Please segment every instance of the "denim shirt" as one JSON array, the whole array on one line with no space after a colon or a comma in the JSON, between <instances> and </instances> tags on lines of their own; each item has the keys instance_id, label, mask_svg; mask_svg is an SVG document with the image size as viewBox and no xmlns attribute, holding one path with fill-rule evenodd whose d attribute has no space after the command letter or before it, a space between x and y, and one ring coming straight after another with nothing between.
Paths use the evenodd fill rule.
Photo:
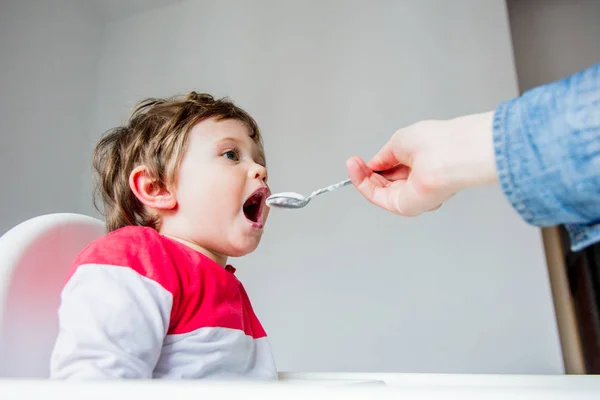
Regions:
<instances>
[{"instance_id":1,"label":"denim shirt","mask_svg":"<svg viewBox=\"0 0 600 400\"><path fill-rule=\"evenodd\" d=\"M496 109L493 123L496 164L500 183L503 191L515 209L527 223L540 227L564 224L570 236L572 250L577 251L600 240L600 63L562 80L527 91L522 96L502 103Z\"/></svg>"}]
</instances>

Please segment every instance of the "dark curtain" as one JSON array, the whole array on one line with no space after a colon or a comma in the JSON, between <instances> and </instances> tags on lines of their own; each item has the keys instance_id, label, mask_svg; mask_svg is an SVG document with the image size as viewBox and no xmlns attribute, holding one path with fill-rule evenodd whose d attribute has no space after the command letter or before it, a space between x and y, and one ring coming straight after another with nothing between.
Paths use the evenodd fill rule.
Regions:
<instances>
[{"instance_id":1,"label":"dark curtain","mask_svg":"<svg viewBox=\"0 0 600 400\"><path fill-rule=\"evenodd\" d=\"M600 374L600 242L577 252L570 251L568 235L562 226L561 232L564 248L567 249L566 256L566 267L574 303L587 374Z\"/></svg>"}]
</instances>

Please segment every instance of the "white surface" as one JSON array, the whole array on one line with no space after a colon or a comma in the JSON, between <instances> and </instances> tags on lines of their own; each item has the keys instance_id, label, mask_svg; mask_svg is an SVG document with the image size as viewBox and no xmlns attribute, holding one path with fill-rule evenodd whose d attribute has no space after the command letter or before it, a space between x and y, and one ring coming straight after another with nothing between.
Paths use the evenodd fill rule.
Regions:
<instances>
[{"instance_id":1,"label":"white surface","mask_svg":"<svg viewBox=\"0 0 600 400\"><path fill-rule=\"evenodd\" d=\"M353 154L369 157L399 127L423 118L442 118L490 109L503 100L518 94L504 0L350 1L337 0L297 2L191 0L108 24L98 80L98 96L92 142L106 130L124 119L132 105L143 97L168 95L193 89L231 97L256 117L264 133L272 190L305 193L345 178L344 159ZM563 368L539 231L522 223L498 189L470 190L455 197L437 212L417 219L397 218L368 204L350 186L323 197L303 210L272 210L262 245L254 255L233 261L272 342L279 369L299 371L373 371L513 373L563 373ZM83 203L93 213L86 196Z\"/></svg>"},{"instance_id":2,"label":"white surface","mask_svg":"<svg viewBox=\"0 0 600 400\"><path fill-rule=\"evenodd\" d=\"M13 228L0 237L0 377L30 377L44 378L49 376L50 355L57 333L57 312L62 288L72 263L79 252L92 241L104 234L104 223L92 217L74 214L61 213L41 216L30 219Z\"/></svg>"},{"instance_id":3,"label":"white surface","mask_svg":"<svg viewBox=\"0 0 600 400\"><path fill-rule=\"evenodd\" d=\"M156 381L63 382L51 381L0 381L0 390L3 400L21 399L25 398L70 400L83 398L93 400L142 398L146 400L172 398L182 399L203 398L229 398L232 394L235 398L266 399L400 399L503 399L549 400L554 399L597 399L600 394L600 376L534 376L448 375L356 374L332 374L318 375L310 374L305 376L278 383L258 383L190 381ZM365 380L384 380L387 385L356 384Z\"/></svg>"}]
</instances>

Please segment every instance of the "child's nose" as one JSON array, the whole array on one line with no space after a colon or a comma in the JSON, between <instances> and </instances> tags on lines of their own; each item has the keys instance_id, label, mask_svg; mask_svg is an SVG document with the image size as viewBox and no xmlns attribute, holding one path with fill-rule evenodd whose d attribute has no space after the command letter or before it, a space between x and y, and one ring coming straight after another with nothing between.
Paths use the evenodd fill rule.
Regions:
<instances>
[{"instance_id":1,"label":"child's nose","mask_svg":"<svg viewBox=\"0 0 600 400\"><path fill-rule=\"evenodd\" d=\"M267 177L267 173L266 168L262 166L257 164L254 168L252 168L250 172L250 176L254 179L259 179L265 181Z\"/></svg>"}]
</instances>

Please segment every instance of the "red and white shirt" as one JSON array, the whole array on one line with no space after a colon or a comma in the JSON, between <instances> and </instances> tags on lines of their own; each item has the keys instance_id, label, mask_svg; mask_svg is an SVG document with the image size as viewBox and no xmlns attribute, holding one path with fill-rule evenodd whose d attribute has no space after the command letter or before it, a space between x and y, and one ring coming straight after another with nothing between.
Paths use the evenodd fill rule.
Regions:
<instances>
[{"instance_id":1,"label":"red and white shirt","mask_svg":"<svg viewBox=\"0 0 600 400\"><path fill-rule=\"evenodd\" d=\"M230 266L224 268L200 253L149 228L130 226L112 232L90 244L76 259L62 294L59 312L59 332L51 360L51 378L63 379L72 378L88 379L109 378L148 378L185 379L206 378L277 379L277 373L266 333L254 312L244 287L234 275L235 269Z\"/></svg>"}]
</instances>

